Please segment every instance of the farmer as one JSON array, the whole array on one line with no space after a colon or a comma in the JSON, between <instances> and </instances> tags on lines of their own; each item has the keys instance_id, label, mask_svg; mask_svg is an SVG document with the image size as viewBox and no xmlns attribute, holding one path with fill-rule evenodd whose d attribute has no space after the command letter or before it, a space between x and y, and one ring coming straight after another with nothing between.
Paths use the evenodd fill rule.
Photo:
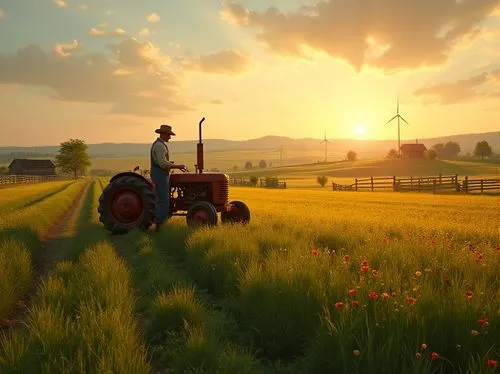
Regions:
<instances>
[{"instance_id":1,"label":"farmer","mask_svg":"<svg viewBox=\"0 0 500 374\"><path fill-rule=\"evenodd\" d=\"M170 140L171 136L175 136L171 126L162 124L159 128L154 131L160 136L153 142L151 149L151 166L150 173L152 181L155 185L156 197L156 212L155 217L156 231L160 230L161 226L168 218L170 198L170 193L169 174L172 169L178 169L182 171L187 171L185 165L179 164L174 164L169 157L169 151L166 143Z\"/></svg>"}]
</instances>

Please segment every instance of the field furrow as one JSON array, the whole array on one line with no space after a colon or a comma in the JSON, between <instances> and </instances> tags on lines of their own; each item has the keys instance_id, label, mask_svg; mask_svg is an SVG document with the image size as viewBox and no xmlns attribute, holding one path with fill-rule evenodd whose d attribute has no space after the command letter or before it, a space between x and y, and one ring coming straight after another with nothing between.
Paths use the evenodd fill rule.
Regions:
<instances>
[{"instance_id":1,"label":"field furrow","mask_svg":"<svg viewBox=\"0 0 500 374\"><path fill-rule=\"evenodd\" d=\"M0 273L0 320L6 318L12 311L17 301L32 287L37 271L36 267L44 257L42 244L53 234L54 226L66 219L65 215L76 201L77 197L81 194L87 182L77 182L42 201L23 209L11 212L0 218L0 267L5 270ZM3 321L3 324L10 324L10 321Z\"/></svg>"},{"instance_id":2,"label":"field furrow","mask_svg":"<svg viewBox=\"0 0 500 374\"><path fill-rule=\"evenodd\" d=\"M11 187L2 189L0 195L0 210L3 215L15 210L27 208L28 207L54 195L64 190L72 184L76 182L73 181L55 181L51 182L46 182L34 184Z\"/></svg>"},{"instance_id":3,"label":"field furrow","mask_svg":"<svg viewBox=\"0 0 500 374\"><path fill-rule=\"evenodd\" d=\"M90 187L70 247L65 248L64 255L68 260L59 262L39 289L28 314L26 328L12 332L1 339L0 358L0 372L69 373L99 373L108 372L138 374L151 372L134 314L135 307L134 292L127 267L116 254L114 249L106 240L107 234L97 223L97 200L102 189L99 180L95 180Z\"/></svg>"}]
</instances>

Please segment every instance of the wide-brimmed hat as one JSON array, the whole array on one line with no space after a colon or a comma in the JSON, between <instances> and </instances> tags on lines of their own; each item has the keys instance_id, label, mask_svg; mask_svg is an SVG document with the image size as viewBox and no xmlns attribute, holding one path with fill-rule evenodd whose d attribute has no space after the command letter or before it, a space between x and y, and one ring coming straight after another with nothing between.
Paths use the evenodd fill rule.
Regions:
<instances>
[{"instance_id":1,"label":"wide-brimmed hat","mask_svg":"<svg viewBox=\"0 0 500 374\"><path fill-rule=\"evenodd\" d=\"M172 135L177 135L172 131L172 127L170 125L166 125L162 124L159 128L155 130L156 133L161 134L166 133Z\"/></svg>"}]
</instances>

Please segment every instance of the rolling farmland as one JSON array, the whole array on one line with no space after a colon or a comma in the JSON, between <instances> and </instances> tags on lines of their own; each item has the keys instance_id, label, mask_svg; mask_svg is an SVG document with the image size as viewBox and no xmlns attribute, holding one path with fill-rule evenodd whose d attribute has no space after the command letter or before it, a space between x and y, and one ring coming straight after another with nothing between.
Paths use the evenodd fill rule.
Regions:
<instances>
[{"instance_id":1,"label":"rolling farmland","mask_svg":"<svg viewBox=\"0 0 500 374\"><path fill-rule=\"evenodd\" d=\"M124 236L110 237L98 222L97 201L108 178L95 179L49 182L3 189L0 195L0 323L0 373L383 373L493 373L493 362L499 360L500 235L499 198L494 196L407 194L384 192L333 193L330 189L310 188L271 190L233 186L230 199L247 201L253 215L249 226L220 225L214 228L188 229L182 216L173 218L161 233L132 232Z\"/></svg>"}]
</instances>

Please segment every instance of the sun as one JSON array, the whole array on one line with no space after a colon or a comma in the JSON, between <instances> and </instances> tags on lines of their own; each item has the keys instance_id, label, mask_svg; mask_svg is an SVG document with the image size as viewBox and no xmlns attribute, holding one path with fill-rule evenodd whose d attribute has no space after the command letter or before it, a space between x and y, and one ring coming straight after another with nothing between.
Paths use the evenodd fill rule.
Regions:
<instances>
[{"instance_id":1,"label":"sun","mask_svg":"<svg viewBox=\"0 0 500 374\"><path fill-rule=\"evenodd\" d=\"M359 135L363 135L365 132L365 126L362 124L357 124L355 128L355 132Z\"/></svg>"}]
</instances>

